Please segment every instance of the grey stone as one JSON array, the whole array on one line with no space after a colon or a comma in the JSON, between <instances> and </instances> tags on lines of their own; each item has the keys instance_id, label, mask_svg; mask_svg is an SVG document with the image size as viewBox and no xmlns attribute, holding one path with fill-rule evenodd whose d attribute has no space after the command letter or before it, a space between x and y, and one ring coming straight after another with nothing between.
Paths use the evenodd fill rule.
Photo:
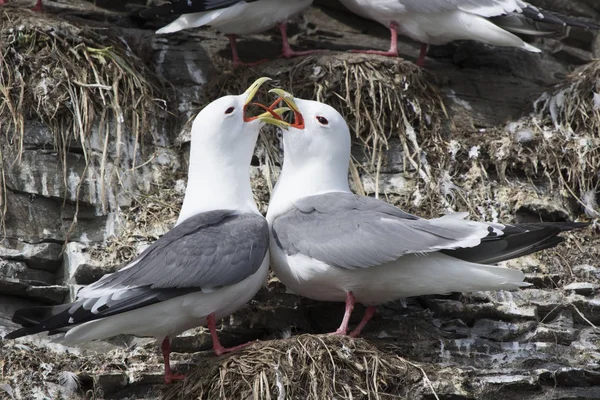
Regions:
<instances>
[{"instance_id":1,"label":"grey stone","mask_svg":"<svg viewBox=\"0 0 600 400\"><path fill-rule=\"evenodd\" d=\"M588 282L574 282L565 286L564 289L566 291L570 291L580 295L589 296L593 294L598 290L599 286L600 285Z\"/></svg>"},{"instance_id":2,"label":"grey stone","mask_svg":"<svg viewBox=\"0 0 600 400\"><path fill-rule=\"evenodd\" d=\"M60 304L64 301L66 297L69 292L69 287L65 286L57 285L52 285L48 286L29 286L25 292L28 297L42 301L46 303L55 304Z\"/></svg>"},{"instance_id":3,"label":"grey stone","mask_svg":"<svg viewBox=\"0 0 600 400\"><path fill-rule=\"evenodd\" d=\"M62 257L62 247L55 243L44 243L32 244L19 240L6 238L0 242L0 258L23 261L31 268L43 270L50 272L55 272L59 265Z\"/></svg>"},{"instance_id":4,"label":"grey stone","mask_svg":"<svg viewBox=\"0 0 600 400\"><path fill-rule=\"evenodd\" d=\"M54 275L48 272L40 270L31 269L23 262L16 261L0 260L0 280L8 282L17 282L29 285L51 285L55 283L55 279Z\"/></svg>"}]
</instances>

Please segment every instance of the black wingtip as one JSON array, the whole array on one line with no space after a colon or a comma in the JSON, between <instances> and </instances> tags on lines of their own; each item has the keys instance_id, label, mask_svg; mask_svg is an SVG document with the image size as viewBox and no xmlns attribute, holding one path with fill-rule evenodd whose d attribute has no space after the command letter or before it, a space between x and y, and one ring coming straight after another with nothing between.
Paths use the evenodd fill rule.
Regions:
<instances>
[{"instance_id":1,"label":"black wingtip","mask_svg":"<svg viewBox=\"0 0 600 400\"><path fill-rule=\"evenodd\" d=\"M600 30L600 25L595 23L564 15L553 11L543 10L533 6L523 7L522 14L534 21L543 22L563 26L567 26L586 29Z\"/></svg>"}]
</instances>

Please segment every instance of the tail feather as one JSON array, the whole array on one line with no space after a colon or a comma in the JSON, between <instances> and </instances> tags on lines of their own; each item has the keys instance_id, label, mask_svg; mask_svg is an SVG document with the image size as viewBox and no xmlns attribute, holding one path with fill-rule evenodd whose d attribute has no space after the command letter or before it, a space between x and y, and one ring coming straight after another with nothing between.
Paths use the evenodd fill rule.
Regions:
<instances>
[{"instance_id":1,"label":"tail feather","mask_svg":"<svg viewBox=\"0 0 600 400\"><path fill-rule=\"evenodd\" d=\"M600 25L590 22L585 21L580 19L564 15L555 11L542 10L536 7L530 5L522 9L522 15L534 21L558 25L561 26L568 26L586 29L592 29L596 30L600 29Z\"/></svg>"},{"instance_id":2,"label":"tail feather","mask_svg":"<svg viewBox=\"0 0 600 400\"><path fill-rule=\"evenodd\" d=\"M557 222L555 223L529 223L523 224L507 225L503 231L503 235L497 235L492 233L487 237L483 239L479 245L475 247L444 251L444 253L453 257L466 261L483 264L492 264L535 253L542 250L552 248L564 241L564 238L557 236L562 232L583 228L589 224L586 223Z\"/></svg>"}]
</instances>

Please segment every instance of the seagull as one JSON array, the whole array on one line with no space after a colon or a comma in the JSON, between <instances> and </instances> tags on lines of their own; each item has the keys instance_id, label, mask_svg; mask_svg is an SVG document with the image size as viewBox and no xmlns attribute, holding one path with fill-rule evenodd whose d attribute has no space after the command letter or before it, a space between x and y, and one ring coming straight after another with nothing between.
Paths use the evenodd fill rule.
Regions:
<instances>
[{"instance_id":1,"label":"seagull","mask_svg":"<svg viewBox=\"0 0 600 400\"><path fill-rule=\"evenodd\" d=\"M42 12L43 10L43 6L42 1L44 0L37 0L36 5L33 7L32 8L33 11ZM0 5L7 4L8 2L8 0L0 0Z\"/></svg>"},{"instance_id":2,"label":"seagull","mask_svg":"<svg viewBox=\"0 0 600 400\"><path fill-rule=\"evenodd\" d=\"M156 32L158 34L165 34L207 25L215 28L228 36L232 52L234 67L254 65L258 63L243 63L238 56L236 41L237 36L263 32L277 25L281 33L283 43L282 56L288 58L312 54L317 51L295 51L291 49L288 39L287 30L287 20L311 6L313 0L219 0L171 0L172 4L167 4L150 9L140 13L144 17L157 17L178 14L182 14L179 18Z\"/></svg>"},{"instance_id":3,"label":"seagull","mask_svg":"<svg viewBox=\"0 0 600 400\"><path fill-rule=\"evenodd\" d=\"M543 11L521 0L340 0L349 10L363 17L377 21L390 29L391 35L391 43L389 51L365 50L354 50L358 52L394 57L398 56L397 40L398 32L423 44L416 65L423 66L429 44L439 45L458 40L476 40L490 45L516 47L532 52L541 52L537 48L526 43L513 33L532 35L548 35L556 33L556 29L548 29L549 25L572 26L584 28L599 29L598 25L582 21L553 12Z\"/></svg>"},{"instance_id":4,"label":"seagull","mask_svg":"<svg viewBox=\"0 0 600 400\"><path fill-rule=\"evenodd\" d=\"M293 124L271 117L266 121L283 128L284 164L269 204L267 217L270 227L271 266L276 275L289 290L299 295L322 301L345 302L345 314L336 334L347 334L349 320L356 302L367 306L363 319L349 335L355 338L375 313L375 305L411 296L490 290L511 290L526 286L523 272L493 264L555 246L564 240L558 233L588 225L584 223L536 223L508 225L465 220L467 213L456 213L433 219L420 218L378 199L354 194L349 190L348 179L351 145L349 129L342 116L333 108L320 102L298 99L280 89L273 89L280 97L271 108L283 100L295 114Z\"/></svg>"},{"instance_id":5,"label":"seagull","mask_svg":"<svg viewBox=\"0 0 600 400\"><path fill-rule=\"evenodd\" d=\"M155 337L161 345L165 368L165 384L185 378L170 371L170 339L186 330L199 326L208 326L212 339L214 352L218 355L244 347L225 348L220 344L216 330L216 322L234 312L251 300L266 280L269 266L268 242L268 224L258 210L252 195L249 174L249 169L254 147L266 113L257 117L246 116L248 106L259 89L270 78L259 78L243 95L222 97L207 105L198 115L193 123L188 183L182 208L175 226L121 270L104 276L99 281L80 290L74 302L57 306L23 309L16 312L12 320L25 327L7 334L7 340L45 331L67 330L64 339L67 345L106 338L121 334Z\"/></svg>"}]
</instances>

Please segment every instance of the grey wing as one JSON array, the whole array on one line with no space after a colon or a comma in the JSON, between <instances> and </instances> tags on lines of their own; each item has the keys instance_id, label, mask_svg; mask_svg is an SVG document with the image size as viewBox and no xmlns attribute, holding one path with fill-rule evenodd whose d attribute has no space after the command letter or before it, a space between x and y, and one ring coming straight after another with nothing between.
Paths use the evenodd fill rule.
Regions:
<instances>
[{"instance_id":1,"label":"grey wing","mask_svg":"<svg viewBox=\"0 0 600 400\"><path fill-rule=\"evenodd\" d=\"M131 287L148 286L154 289L171 289L194 288L212 289L237 283L256 272L261 264L268 248L268 224L262 216L251 214L238 215L229 210L217 210L200 214L190 218L174 228L154 243L127 267L102 279L95 284L88 287L83 293L118 287Z\"/></svg>"},{"instance_id":2,"label":"grey wing","mask_svg":"<svg viewBox=\"0 0 600 400\"><path fill-rule=\"evenodd\" d=\"M485 17L491 17L505 14L516 11L519 12L528 5L522 0L396 0L404 6L407 12L429 13L460 10Z\"/></svg>"},{"instance_id":3,"label":"grey wing","mask_svg":"<svg viewBox=\"0 0 600 400\"><path fill-rule=\"evenodd\" d=\"M338 192L308 197L296 202L293 208L273 220L272 231L277 244L288 255L302 254L331 265L346 268L370 267L393 261L405 254L424 253L442 250L476 246L493 230L486 224L464 220L465 214L457 214L431 220L424 219L408 214L389 204L373 198Z\"/></svg>"},{"instance_id":4,"label":"grey wing","mask_svg":"<svg viewBox=\"0 0 600 400\"><path fill-rule=\"evenodd\" d=\"M14 338L44 331L53 331L143 307L196 291L211 289L238 283L256 272L262 263L267 252L269 239L268 224L262 216L251 214L237 215L227 210L218 210L200 214L189 219L174 228L155 242L125 268L103 278L80 291L75 302L59 306L39 307L18 310L12 319L25 327L10 333L6 338Z\"/></svg>"}]
</instances>

